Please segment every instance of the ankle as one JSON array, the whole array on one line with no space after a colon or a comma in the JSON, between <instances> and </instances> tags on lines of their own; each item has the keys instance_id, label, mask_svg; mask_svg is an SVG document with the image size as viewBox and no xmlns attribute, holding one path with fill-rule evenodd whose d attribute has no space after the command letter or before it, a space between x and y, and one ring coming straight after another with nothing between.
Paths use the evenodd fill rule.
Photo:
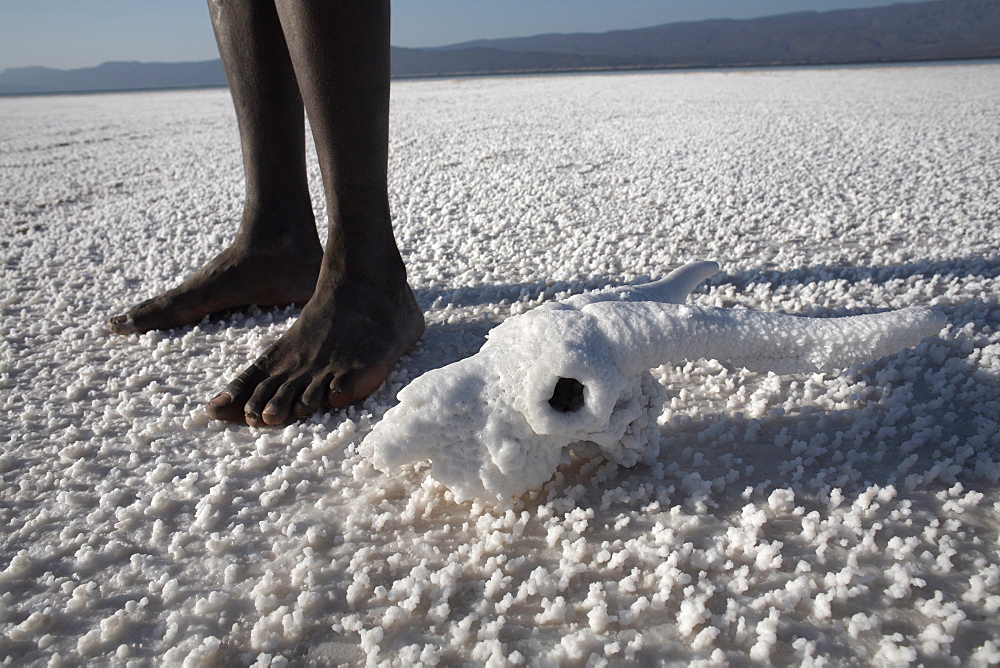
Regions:
<instances>
[{"instance_id":1,"label":"ankle","mask_svg":"<svg viewBox=\"0 0 1000 668\"><path fill-rule=\"evenodd\" d=\"M293 212L289 210L271 213L266 213L256 207L247 206L233 246L250 255L282 255L293 256L304 260L317 259L322 256L322 250L311 209L307 211Z\"/></svg>"},{"instance_id":2,"label":"ankle","mask_svg":"<svg viewBox=\"0 0 1000 668\"><path fill-rule=\"evenodd\" d=\"M351 282L371 285L392 286L406 284L406 269L399 251L393 239L379 240L366 235L361 238L353 237L345 240L330 236L323 259L324 271L331 276L336 276Z\"/></svg>"},{"instance_id":3,"label":"ankle","mask_svg":"<svg viewBox=\"0 0 1000 668\"><path fill-rule=\"evenodd\" d=\"M283 234L249 234L239 233L230 247L239 254L248 257L256 257L269 256L284 257L305 263L320 262L323 256L323 249L319 242L318 237L298 236Z\"/></svg>"}]
</instances>

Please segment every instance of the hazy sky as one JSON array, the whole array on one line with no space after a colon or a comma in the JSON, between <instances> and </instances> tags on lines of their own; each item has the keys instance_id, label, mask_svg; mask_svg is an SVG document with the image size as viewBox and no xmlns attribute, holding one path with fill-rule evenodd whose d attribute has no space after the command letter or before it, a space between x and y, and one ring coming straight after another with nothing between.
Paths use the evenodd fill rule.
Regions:
<instances>
[{"instance_id":1,"label":"hazy sky","mask_svg":"<svg viewBox=\"0 0 1000 668\"><path fill-rule=\"evenodd\" d=\"M39 65L66 69L93 66L109 60L159 61L166 62L205 60L218 57L204 0L0 0L0 68ZM894 4L897 0L393 0L392 44L398 46L434 46L484 38L520 36L551 32L595 32L709 18L745 18L808 10L824 10Z\"/></svg>"}]
</instances>

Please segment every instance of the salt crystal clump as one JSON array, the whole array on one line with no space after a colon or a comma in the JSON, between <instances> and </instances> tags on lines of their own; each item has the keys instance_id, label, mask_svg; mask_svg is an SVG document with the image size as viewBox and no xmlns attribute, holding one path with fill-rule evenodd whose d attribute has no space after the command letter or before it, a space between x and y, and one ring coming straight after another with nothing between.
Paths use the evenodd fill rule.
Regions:
<instances>
[{"instance_id":1,"label":"salt crystal clump","mask_svg":"<svg viewBox=\"0 0 1000 668\"><path fill-rule=\"evenodd\" d=\"M927 308L912 308L877 314L827 319L679 304L699 282L719 271L715 262L696 262L680 268L658 282L575 296L508 319L493 330L477 355L422 375L398 393L399 402L364 440L364 447L378 469L388 470L410 462L431 460L433 476L451 488L458 500L470 497L505 499L539 487L552 476L567 449L598 449L609 459L625 466L652 461L659 455L659 417L666 393L649 371L655 366L703 358L717 359L753 370L781 373L826 371L868 361L896 352L940 331L945 319Z\"/></svg>"}]
</instances>

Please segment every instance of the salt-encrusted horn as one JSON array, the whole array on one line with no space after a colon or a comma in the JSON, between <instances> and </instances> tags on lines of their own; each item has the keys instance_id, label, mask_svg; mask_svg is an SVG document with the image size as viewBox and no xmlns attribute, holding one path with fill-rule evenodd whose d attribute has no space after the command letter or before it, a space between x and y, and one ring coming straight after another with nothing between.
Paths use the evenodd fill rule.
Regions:
<instances>
[{"instance_id":1,"label":"salt-encrusted horn","mask_svg":"<svg viewBox=\"0 0 1000 668\"><path fill-rule=\"evenodd\" d=\"M692 290L700 283L718 272L720 266L714 261L700 261L686 264L674 270L662 279L651 283L635 286L626 286L615 289L573 296L557 304L574 308L579 310L588 304L609 301L617 303L639 301L647 301L678 304L684 302Z\"/></svg>"},{"instance_id":2,"label":"salt-encrusted horn","mask_svg":"<svg viewBox=\"0 0 1000 668\"><path fill-rule=\"evenodd\" d=\"M662 303L647 301L618 304L596 303L584 307L583 312L594 316L611 344L611 349L622 353L617 365L637 370L702 358L716 359L752 370L782 373L829 371L876 359L913 345L944 327L945 318L928 308L917 307L881 313L835 318L809 318L782 314Z\"/></svg>"}]
</instances>

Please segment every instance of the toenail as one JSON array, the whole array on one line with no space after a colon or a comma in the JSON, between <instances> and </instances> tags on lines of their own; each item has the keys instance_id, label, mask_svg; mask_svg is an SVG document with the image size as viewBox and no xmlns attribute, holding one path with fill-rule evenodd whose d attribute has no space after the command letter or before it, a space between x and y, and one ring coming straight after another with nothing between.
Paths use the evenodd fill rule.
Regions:
<instances>
[{"instance_id":1,"label":"toenail","mask_svg":"<svg viewBox=\"0 0 1000 668\"><path fill-rule=\"evenodd\" d=\"M219 394L208 403L213 406L220 407L229 406L232 402L233 398L228 392L224 392Z\"/></svg>"},{"instance_id":2,"label":"toenail","mask_svg":"<svg viewBox=\"0 0 1000 668\"><path fill-rule=\"evenodd\" d=\"M133 319L127 314L121 314L108 319L108 326L116 333L122 334L134 332L136 329Z\"/></svg>"},{"instance_id":3,"label":"toenail","mask_svg":"<svg viewBox=\"0 0 1000 668\"><path fill-rule=\"evenodd\" d=\"M252 420L256 421L260 419L260 418L259 414L254 411L245 411L245 416L248 420Z\"/></svg>"}]
</instances>

